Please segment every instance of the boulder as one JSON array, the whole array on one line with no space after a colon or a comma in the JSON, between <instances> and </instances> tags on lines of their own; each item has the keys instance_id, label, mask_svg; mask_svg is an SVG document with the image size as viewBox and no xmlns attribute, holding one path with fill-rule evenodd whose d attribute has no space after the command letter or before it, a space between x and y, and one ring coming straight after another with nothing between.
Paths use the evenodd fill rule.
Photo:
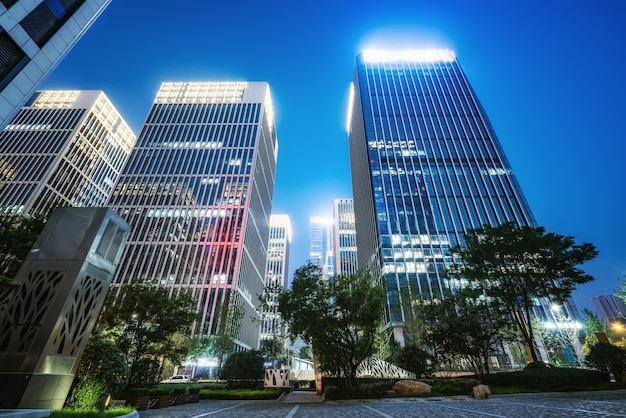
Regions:
<instances>
[{"instance_id":1,"label":"boulder","mask_svg":"<svg viewBox=\"0 0 626 418\"><path fill-rule=\"evenodd\" d=\"M475 399L487 399L489 395L491 395L490 391L489 386L481 384L480 385L474 386L473 389L473 395Z\"/></svg>"},{"instance_id":2,"label":"boulder","mask_svg":"<svg viewBox=\"0 0 626 418\"><path fill-rule=\"evenodd\" d=\"M432 387L425 383L419 381L409 380L400 380L393 385L392 390L396 392L402 396L413 396L426 394L430 394Z\"/></svg>"}]
</instances>

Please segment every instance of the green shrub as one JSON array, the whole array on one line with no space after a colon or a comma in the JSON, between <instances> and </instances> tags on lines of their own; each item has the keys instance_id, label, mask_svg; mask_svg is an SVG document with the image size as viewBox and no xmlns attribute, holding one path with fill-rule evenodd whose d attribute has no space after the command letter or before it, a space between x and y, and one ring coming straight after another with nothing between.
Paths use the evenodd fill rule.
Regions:
<instances>
[{"instance_id":1,"label":"green shrub","mask_svg":"<svg viewBox=\"0 0 626 418\"><path fill-rule=\"evenodd\" d=\"M238 388L246 388L255 389L259 388L259 381L264 380L264 360L260 351L255 350L232 353L225 362L219 372L219 378L227 381L228 387L233 389Z\"/></svg>"},{"instance_id":2,"label":"green shrub","mask_svg":"<svg viewBox=\"0 0 626 418\"><path fill-rule=\"evenodd\" d=\"M131 388L130 391L130 395L134 397L146 396L150 395L150 390L152 389L146 388Z\"/></svg>"},{"instance_id":3,"label":"green shrub","mask_svg":"<svg viewBox=\"0 0 626 418\"><path fill-rule=\"evenodd\" d=\"M418 377L420 376L430 369L432 362L432 356L427 352L414 344L408 344L397 351L392 357L391 362L404 369L416 374Z\"/></svg>"},{"instance_id":4,"label":"green shrub","mask_svg":"<svg viewBox=\"0 0 626 418\"><path fill-rule=\"evenodd\" d=\"M554 368L531 368L523 371L509 372L485 375L481 378L484 384L496 386L508 386L540 390L545 391L573 391L578 390L605 382L608 382L609 378L608 374L592 370L552 367Z\"/></svg>"},{"instance_id":5,"label":"green shrub","mask_svg":"<svg viewBox=\"0 0 626 418\"><path fill-rule=\"evenodd\" d=\"M586 363L591 367L600 371L612 373L616 380L620 381L626 369L626 350L613 345L603 344L596 344L590 347L590 351L586 358Z\"/></svg>"},{"instance_id":6,"label":"green shrub","mask_svg":"<svg viewBox=\"0 0 626 418\"><path fill-rule=\"evenodd\" d=\"M555 366L551 364L539 361L536 362L532 362L528 364L524 367L524 370L545 369L548 368L554 368Z\"/></svg>"},{"instance_id":7,"label":"green shrub","mask_svg":"<svg viewBox=\"0 0 626 418\"><path fill-rule=\"evenodd\" d=\"M98 379L92 378L79 382L73 389L65 404L67 408L78 409L99 409L101 401L106 392L107 387L106 383Z\"/></svg>"},{"instance_id":8,"label":"green shrub","mask_svg":"<svg viewBox=\"0 0 626 418\"><path fill-rule=\"evenodd\" d=\"M387 395L387 390L390 390L393 385L394 381L383 382L364 384L356 387L348 388L341 386L327 386L324 390L325 398L329 400L352 399L370 399L383 397Z\"/></svg>"},{"instance_id":9,"label":"green shrub","mask_svg":"<svg viewBox=\"0 0 626 418\"><path fill-rule=\"evenodd\" d=\"M205 389L200 389L200 399L210 399L233 400L269 400L278 398L282 392L282 390L277 388L269 388L261 390L239 389L232 390L224 389L213 390Z\"/></svg>"},{"instance_id":10,"label":"green shrub","mask_svg":"<svg viewBox=\"0 0 626 418\"><path fill-rule=\"evenodd\" d=\"M480 384L479 380L468 378L443 378L439 379L432 379L428 381L420 380L432 386L433 393L444 395L471 395L473 391L473 387Z\"/></svg>"},{"instance_id":11,"label":"green shrub","mask_svg":"<svg viewBox=\"0 0 626 418\"><path fill-rule=\"evenodd\" d=\"M210 383L205 383L200 386L200 389L213 390L227 389L227 384L224 382L208 382Z\"/></svg>"},{"instance_id":12,"label":"green shrub","mask_svg":"<svg viewBox=\"0 0 626 418\"><path fill-rule=\"evenodd\" d=\"M177 385L177 386L172 388L171 391L172 394L185 394L187 391L187 387L183 385Z\"/></svg>"},{"instance_id":13,"label":"green shrub","mask_svg":"<svg viewBox=\"0 0 626 418\"><path fill-rule=\"evenodd\" d=\"M126 415L131 413L135 410L130 407L125 407L121 408L111 408L105 411L99 411L95 410L91 411L87 411L83 410L79 411L71 409L64 409L52 411L50 415L51 418L74 418L78 417L83 418L111 418Z\"/></svg>"},{"instance_id":14,"label":"green shrub","mask_svg":"<svg viewBox=\"0 0 626 418\"><path fill-rule=\"evenodd\" d=\"M163 387L159 387L155 388L151 388L148 393L152 396L162 396L170 394L171 390L169 388Z\"/></svg>"}]
</instances>

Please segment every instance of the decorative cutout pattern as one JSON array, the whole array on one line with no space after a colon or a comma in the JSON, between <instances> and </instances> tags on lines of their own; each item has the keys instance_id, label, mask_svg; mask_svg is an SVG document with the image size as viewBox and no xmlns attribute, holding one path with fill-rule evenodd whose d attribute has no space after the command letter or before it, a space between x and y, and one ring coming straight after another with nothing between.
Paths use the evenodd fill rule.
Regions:
<instances>
[{"instance_id":1,"label":"decorative cutout pattern","mask_svg":"<svg viewBox=\"0 0 626 418\"><path fill-rule=\"evenodd\" d=\"M24 282L13 295L13 299L2 313L0 320L0 352L28 352L33 343L42 323L57 292L59 285L65 276L60 271L31 271Z\"/></svg>"},{"instance_id":2,"label":"decorative cutout pattern","mask_svg":"<svg viewBox=\"0 0 626 418\"><path fill-rule=\"evenodd\" d=\"M91 276L86 275L81 281L80 285L74 293L72 299L72 304L64 314L58 335L55 337L51 351L63 356L76 356L78 350L89 336L89 325L93 316L98 314L95 309L104 297L104 287L102 281Z\"/></svg>"},{"instance_id":3,"label":"decorative cutout pattern","mask_svg":"<svg viewBox=\"0 0 626 418\"><path fill-rule=\"evenodd\" d=\"M359 364L356 371L356 376L360 378L369 377L396 379L416 379L417 377L415 374L376 357L369 357Z\"/></svg>"},{"instance_id":4,"label":"decorative cutout pattern","mask_svg":"<svg viewBox=\"0 0 626 418\"><path fill-rule=\"evenodd\" d=\"M264 387L271 387L284 388L289 387L289 370L279 369L265 369Z\"/></svg>"}]
</instances>

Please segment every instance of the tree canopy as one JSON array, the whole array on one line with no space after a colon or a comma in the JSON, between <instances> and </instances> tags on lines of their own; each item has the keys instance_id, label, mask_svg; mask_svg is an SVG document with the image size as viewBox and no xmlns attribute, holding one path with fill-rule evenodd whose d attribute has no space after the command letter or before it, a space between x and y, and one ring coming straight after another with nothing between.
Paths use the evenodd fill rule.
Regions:
<instances>
[{"instance_id":1,"label":"tree canopy","mask_svg":"<svg viewBox=\"0 0 626 418\"><path fill-rule=\"evenodd\" d=\"M10 281L15 277L25 259L44 228L46 220L42 215L35 214L30 216L10 217L0 219L0 276L6 277L5 281Z\"/></svg>"},{"instance_id":2,"label":"tree canopy","mask_svg":"<svg viewBox=\"0 0 626 418\"><path fill-rule=\"evenodd\" d=\"M188 340L190 328L197 316L193 299L186 292L170 297L167 289L139 284L126 284L119 289L119 295L115 295L117 289L112 288L106 298L102 313L96 325L94 338L100 338L113 341L120 351L128 356L129 374L127 381L130 387L154 384L159 377L164 360L168 359L175 363L179 363L184 359L192 345Z\"/></svg>"},{"instance_id":3,"label":"tree canopy","mask_svg":"<svg viewBox=\"0 0 626 418\"><path fill-rule=\"evenodd\" d=\"M278 297L278 310L288 327L293 340L300 336L311 346L319 361L322 371L345 378L348 385L352 385L358 365L366 358L372 355L375 337L379 329L380 319L383 314L385 295L381 286L376 283L369 272L361 271L351 276L338 276L327 281L322 279L322 271L317 265L307 264L296 270L291 289L282 291Z\"/></svg>"},{"instance_id":4,"label":"tree canopy","mask_svg":"<svg viewBox=\"0 0 626 418\"><path fill-rule=\"evenodd\" d=\"M533 342L533 331L531 323L531 311L541 297L559 303L569 297L576 286L590 281L594 278L581 270L578 266L596 257L598 253L594 245L587 243L576 245L573 237L546 232L544 227L518 226L513 223L507 223L497 226L486 226L470 231L464 236L465 244L452 250L459 260L450 270L451 276L468 287L480 288L486 296L509 308L533 362L539 360Z\"/></svg>"},{"instance_id":5,"label":"tree canopy","mask_svg":"<svg viewBox=\"0 0 626 418\"><path fill-rule=\"evenodd\" d=\"M469 362L477 375L489 373L488 360L496 347L501 346L504 342L515 341L514 333L511 332L510 315L506 308L497 304L469 289L465 289L453 294L447 295L445 299L421 306L422 315L425 320L426 328L426 342L433 347L438 361L442 363L457 363L457 360L465 359Z\"/></svg>"}]
</instances>

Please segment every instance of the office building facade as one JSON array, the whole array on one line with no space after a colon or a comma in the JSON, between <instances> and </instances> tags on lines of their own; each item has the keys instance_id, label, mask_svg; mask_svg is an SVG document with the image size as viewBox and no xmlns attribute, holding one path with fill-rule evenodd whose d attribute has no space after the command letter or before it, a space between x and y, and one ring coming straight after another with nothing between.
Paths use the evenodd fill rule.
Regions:
<instances>
[{"instance_id":1,"label":"office building facade","mask_svg":"<svg viewBox=\"0 0 626 418\"><path fill-rule=\"evenodd\" d=\"M241 348L257 347L259 332L258 296L263 291L269 228L278 147L269 85L264 82L209 82L189 83L162 83L137 141L109 205L131 225L132 231L114 281L115 286L133 282L149 283L168 288L172 295L187 290L196 299L199 317L193 329L194 335L208 335L217 333L219 312L224 306L237 307L239 314L238 334L233 336Z\"/></svg>"},{"instance_id":2,"label":"office building facade","mask_svg":"<svg viewBox=\"0 0 626 418\"><path fill-rule=\"evenodd\" d=\"M111 0L0 0L0 129L4 127L26 102L39 86L78 41L108 5Z\"/></svg>"},{"instance_id":3,"label":"office building facade","mask_svg":"<svg viewBox=\"0 0 626 418\"><path fill-rule=\"evenodd\" d=\"M265 273L265 285L267 300L267 305L263 311L263 316L261 324L260 339L273 340L277 337L285 334L285 330L279 314L277 310L277 297L278 291L288 288L289 268L289 259L292 231L289 216L281 214L272 214L270 218L268 247L266 268Z\"/></svg>"},{"instance_id":4,"label":"office building facade","mask_svg":"<svg viewBox=\"0 0 626 418\"><path fill-rule=\"evenodd\" d=\"M357 56L348 119L349 139L359 265L372 267L382 275L387 291L388 326L393 328L396 341L403 341L403 328L407 310L415 299L438 300L452 287L445 277L446 268L452 261L449 249L461 243L464 232L487 224L496 225L511 221L521 225L535 225L535 221L500 144L478 99L452 52L447 50L369 51Z\"/></svg>"},{"instance_id":5,"label":"office building facade","mask_svg":"<svg viewBox=\"0 0 626 418\"><path fill-rule=\"evenodd\" d=\"M334 276L334 264L333 237L333 218L315 216L310 218L310 245L309 260L311 263L320 267L322 271L322 275L324 280Z\"/></svg>"},{"instance_id":6,"label":"office building facade","mask_svg":"<svg viewBox=\"0 0 626 418\"><path fill-rule=\"evenodd\" d=\"M600 318L605 322L620 321L626 321L626 305L622 299L614 295L602 295L591 298L591 300Z\"/></svg>"},{"instance_id":7,"label":"office building facade","mask_svg":"<svg viewBox=\"0 0 626 418\"><path fill-rule=\"evenodd\" d=\"M333 229L335 274L345 276L353 275L358 270L355 221L353 199L335 199L333 213Z\"/></svg>"},{"instance_id":8,"label":"office building facade","mask_svg":"<svg viewBox=\"0 0 626 418\"><path fill-rule=\"evenodd\" d=\"M63 206L84 207L98 207L105 206L112 193L116 183L135 143L136 137L114 106L102 91L37 91L0 134L0 216L39 214L48 216L54 208Z\"/></svg>"}]
</instances>

